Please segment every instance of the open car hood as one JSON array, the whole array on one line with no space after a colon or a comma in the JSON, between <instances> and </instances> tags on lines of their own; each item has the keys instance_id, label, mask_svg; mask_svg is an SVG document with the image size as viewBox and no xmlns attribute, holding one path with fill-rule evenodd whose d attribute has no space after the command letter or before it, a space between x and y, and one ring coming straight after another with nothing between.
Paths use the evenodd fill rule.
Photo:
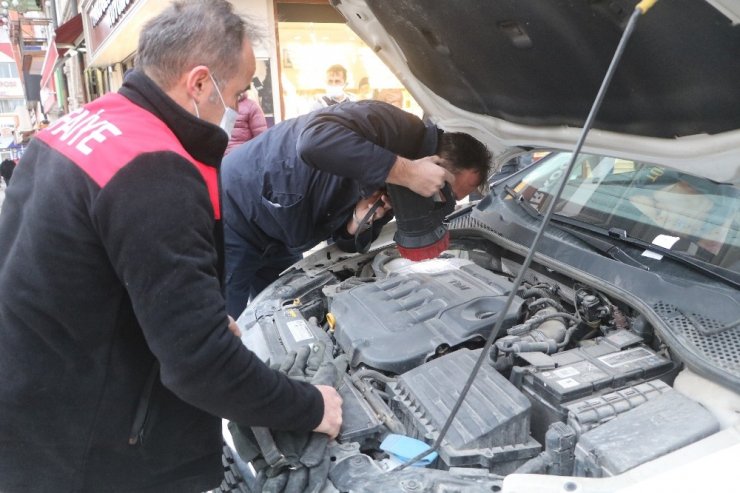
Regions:
<instances>
[{"instance_id":1,"label":"open car hood","mask_svg":"<svg viewBox=\"0 0 740 493\"><path fill-rule=\"evenodd\" d=\"M333 0L349 25L389 66L425 110L427 117L446 130L468 132L486 142L496 155L521 147L573 149L637 0L469 0L461 3L442 0ZM653 162L721 182L740 184L740 3L734 0L674 0L660 1L638 21L582 151Z\"/></svg>"}]
</instances>

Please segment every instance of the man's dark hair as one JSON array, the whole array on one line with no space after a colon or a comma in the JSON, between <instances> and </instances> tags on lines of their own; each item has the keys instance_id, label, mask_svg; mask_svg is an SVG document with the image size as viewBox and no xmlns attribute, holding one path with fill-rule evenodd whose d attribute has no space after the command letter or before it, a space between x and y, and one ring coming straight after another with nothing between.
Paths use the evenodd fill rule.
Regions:
<instances>
[{"instance_id":1,"label":"man's dark hair","mask_svg":"<svg viewBox=\"0 0 740 493\"><path fill-rule=\"evenodd\" d=\"M9 184L11 178L15 167L15 162L9 159L4 159L0 165L0 175L4 180L6 184Z\"/></svg>"},{"instance_id":2,"label":"man's dark hair","mask_svg":"<svg viewBox=\"0 0 740 493\"><path fill-rule=\"evenodd\" d=\"M326 72L327 74L337 72L341 72L346 83L347 80L347 71L344 66L343 66L339 64L336 64L329 67Z\"/></svg>"},{"instance_id":3,"label":"man's dark hair","mask_svg":"<svg viewBox=\"0 0 740 493\"><path fill-rule=\"evenodd\" d=\"M239 65L241 50L245 37L253 42L263 37L261 29L245 18L234 13L233 5L225 0L181 0L173 3L160 14L146 23L140 34L136 62L136 67L142 70L165 90L171 89L183 73L199 65L207 65L220 81L226 81L233 77Z\"/></svg>"},{"instance_id":4,"label":"man's dark hair","mask_svg":"<svg viewBox=\"0 0 740 493\"><path fill-rule=\"evenodd\" d=\"M439 138L437 149L437 155L451 163L452 167L451 172L467 169L474 170L478 172L484 182L490 171L492 155L484 144L468 134L459 132L442 132Z\"/></svg>"}]
</instances>

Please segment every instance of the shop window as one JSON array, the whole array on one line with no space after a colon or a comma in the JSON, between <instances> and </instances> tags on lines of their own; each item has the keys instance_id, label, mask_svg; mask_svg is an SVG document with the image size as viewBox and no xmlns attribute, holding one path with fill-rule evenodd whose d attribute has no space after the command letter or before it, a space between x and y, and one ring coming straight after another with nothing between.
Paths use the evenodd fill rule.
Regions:
<instances>
[{"instance_id":1,"label":"shop window","mask_svg":"<svg viewBox=\"0 0 740 493\"><path fill-rule=\"evenodd\" d=\"M102 84L102 77L99 69L95 68L91 68L85 71L86 79L86 86L88 94L88 100L91 101L103 95L104 94Z\"/></svg>"},{"instance_id":2,"label":"shop window","mask_svg":"<svg viewBox=\"0 0 740 493\"><path fill-rule=\"evenodd\" d=\"M15 62L0 62L0 78L17 78L18 76L17 66L16 66Z\"/></svg>"},{"instance_id":3,"label":"shop window","mask_svg":"<svg viewBox=\"0 0 740 493\"><path fill-rule=\"evenodd\" d=\"M26 103L25 99L0 99L0 113L12 113L19 107L25 107Z\"/></svg>"},{"instance_id":4,"label":"shop window","mask_svg":"<svg viewBox=\"0 0 740 493\"><path fill-rule=\"evenodd\" d=\"M382 100L422 117L422 110L406 89L370 48L342 22L327 22L327 17L319 5L304 5L299 16L293 11L285 11L290 5L278 5L278 19L286 19L278 23L281 86L285 118L291 118L307 112L316 107L316 100L326 93L327 77L326 70L337 63L347 70L346 91L355 99L371 99ZM310 18L312 11L316 13L314 18Z\"/></svg>"}]
</instances>

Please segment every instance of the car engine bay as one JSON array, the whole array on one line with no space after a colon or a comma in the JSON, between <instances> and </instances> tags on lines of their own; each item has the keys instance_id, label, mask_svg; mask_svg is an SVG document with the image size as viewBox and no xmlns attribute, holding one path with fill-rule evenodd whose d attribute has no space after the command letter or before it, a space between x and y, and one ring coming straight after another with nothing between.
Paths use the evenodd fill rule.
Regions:
<instances>
[{"instance_id":1,"label":"car engine bay","mask_svg":"<svg viewBox=\"0 0 740 493\"><path fill-rule=\"evenodd\" d=\"M340 388L344 420L339 437L328 449L333 461L330 478L337 491L434 491L438 488L496 491L505 476L516 472L601 479L619 474L712 435L721 428L720 419L703 405L674 388L674 382L683 368L643 314L597 289L535 264L505 314L505 301L511 292L515 259L477 243L454 243L440 258L416 263L401 257L391 246L364 256L365 261L333 264L331 269L291 270L251 304L239 320L244 329L243 342L268 364L277 365L291 350L321 342L335 354L347 354L350 364ZM499 316L503 317L500 330L438 450L412 467L396 469L437 440Z\"/></svg>"}]
</instances>

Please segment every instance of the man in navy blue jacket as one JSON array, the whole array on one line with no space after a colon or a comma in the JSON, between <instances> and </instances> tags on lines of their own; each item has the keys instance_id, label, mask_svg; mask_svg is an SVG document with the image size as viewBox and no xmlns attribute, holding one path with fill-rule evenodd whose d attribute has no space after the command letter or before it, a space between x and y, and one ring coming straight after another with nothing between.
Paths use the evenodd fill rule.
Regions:
<instances>
[{"instance_id":1,"label":"man in navy blue jacket","mask_svg":"<svg viewBox=\"0 0 740 493\"><path fill-rule=\"evenodd\" d=\"M280 272L299 259L303 253L322 241L331 238L345 251L355 251L354 235L361 221L378 197L384 197L384 205L376 210L371 228L361 233L361 242L366 244L377 237L382 227L391 217L391 206L382 193L386 183L404 186L425 197L435 195L448 181L459 200L477 188L488 175L491 156L485 145L465 133L447 133L394 106L376 100L342 103L283 122L234 150L223 161L222 172L226 267L227 310L231 316L238 318L249 300L276 278Z\"/></svg>"}]
</instances>

